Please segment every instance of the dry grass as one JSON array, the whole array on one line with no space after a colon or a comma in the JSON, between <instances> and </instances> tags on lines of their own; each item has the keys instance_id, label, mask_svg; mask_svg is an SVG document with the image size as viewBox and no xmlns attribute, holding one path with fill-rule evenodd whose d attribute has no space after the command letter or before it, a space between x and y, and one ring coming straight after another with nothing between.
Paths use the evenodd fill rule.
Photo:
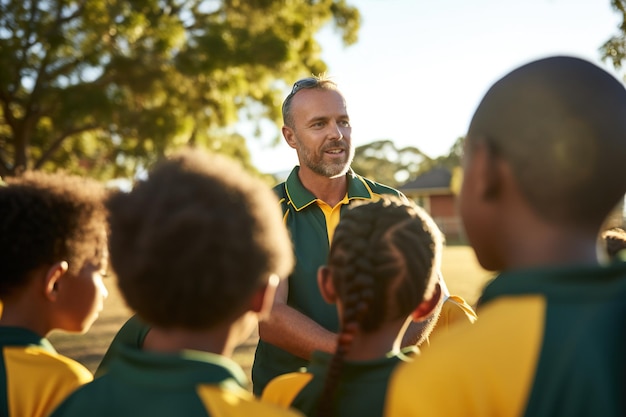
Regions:
<instances>
[{"instance_id":1,"label":"dry grass","mask_svg":"<svg viewBox=\"0 0 626 417\"><path fill-rule=\"evenodd\" d=\"M59 352L77 360L82 363L93 372L97 368L102 356L119 328L131 314L120 295L114 282L109 282L108 286L110 294L105 303L105 308L101 316L86 335L73 335L58 333L51 335L50 339ZM469 303L474 304L481 292L483 286L489 279L491 275L477 264L472 250L465 246L450 246L444 250L442 271L451 293L463 296ZM249 375L258 336L254 334L234 352L234 360L240 364Z\"/></svg>"},{"instance_id":2,"label":"dry grass","mask_svg":"<svg viewBox=\"0 0 626 417\"><path fill-rule=\"evenodd\" d=\"M449 246L444 249L442 261L442 273L451 293L465 298L471 304L474 306L480 295L485 284L493 277L493 273L486 271L479 265L471 248L467 246Z\"/></svg>"}]
</instances>

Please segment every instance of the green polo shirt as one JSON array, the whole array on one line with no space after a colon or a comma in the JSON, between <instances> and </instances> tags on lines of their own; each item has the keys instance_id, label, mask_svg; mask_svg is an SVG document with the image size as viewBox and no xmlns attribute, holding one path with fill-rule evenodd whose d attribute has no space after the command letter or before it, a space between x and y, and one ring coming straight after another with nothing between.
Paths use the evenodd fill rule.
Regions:
<instances>
[{"instance_id":1,"label":"green polo shirt","mask_svg":"<svg viewBox=\"0 0 626 417\"><path fill-rule=\"evenodd\" d=\"M141 350L146 336L150 330L150 326L144 323L137 315L133 315L128 319L116 334L104 355L95 373L95 377L99 377L105 373L110 362L116 357L118 346L122 345L131 346Z\"/></svg>"},{"instance_id":2,"label":"green polo shirt","mask_svg":"<svg viewBox=\"0 0 626 417\"><path fill-rule=\"evenodd\" d=\"M345 361L342 365L335 393L335 405L333 415L338 416L354 415L364 417L377 417L382 415L388 381L392 372L399 363L411 360L418 350L415 346L404 348L401 353L366 361ZM326 381L327 375L333 356L325 352L315 352L305 372L295 372L279 376L268 384L262 395L262 400L287 407L292 407L301 411L308 416L317 415L317 410Z\"/></svg>"},{"instance_id":3,"label":"green polo shirt","mask_svg":"<svg viewBox=\"0 0 626 417\"><path fill-rule=\"evenodd\" d=\"M478 309L479 319L473 326L461 323L436 339L436 347L424 351L421 357L410 363L398 366L390 381L385 416L498 416L505 417L590 416L617 417L626 415L626 262L616 262L608 266L576 265L527 269L503 272L486 287Z\"/></svg>"},{"instance_id":4,"label":"green polo shirt","mask_svg":"<svg viewBox=\"0 0 626 417\"><path fill-rule=\"evenodd\" d=\"M68 395L81 385L92 380L93 376L84 366L73 360L57 353L48 340L25 328L5 326L0 328L0 417L15 417L25 416L34 417L45 417Z\"/></svg>"},{"instance_id":5,"label":"green polo shirt","mask_svg":"<svg viewBox=\"0 0 626 417\"><path fill-rule=\"evenodd\" d=\"M110 362L104 375L85 385L68 397L51 416L55 417L146 416L156 417L163 416L211 417L230 416L274 416L295 417L300 415L271 404L263 404L244 388L246 377L242 369L235 362L223 356L206 352L187 350L175 353L160 353L142 350L135 347L121 344L117 347L115 359Z\"/></svg>"},{"instance_id":6,"label":"green polo shirt","mask_svg":"<svg viewBox=\"0 0 626 417\"><path fill-rule=\"evenodd\" d=\"M276 186L274 190L279 198L285 224L290 231L296 258L295 268L289 279L288 305L309 317L330 331L337 332L339 326L336 307L325 302L322 297L317 284L317 271L320 266L326 263L333 231L339 221L341 211L352 202L358 200L378 200L383 193L404 197L402 193L392 188L375 182L356 174L351 169L348 173L348 188L345 198L335 207L331 207L317 198L302 185L298 176L299 167L295 166L286 181ZM267 382L278 375L296 371L301 367L306 366L308 362L260 339L256 352L252 370L253 390L259 396Z\"/></svg>"}]
</instances>

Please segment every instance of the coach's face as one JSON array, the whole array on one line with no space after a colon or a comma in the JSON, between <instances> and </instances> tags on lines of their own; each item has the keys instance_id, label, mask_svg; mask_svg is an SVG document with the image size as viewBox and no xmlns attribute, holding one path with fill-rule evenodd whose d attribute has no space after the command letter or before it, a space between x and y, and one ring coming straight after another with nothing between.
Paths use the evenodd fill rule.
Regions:
<instances>
[{"instance_id":1,"label":"coach's face","mask_svg":"<svg viewBox=\"0 0 626 417\"><path fill-rule=\"evenodd\" d=\"M302 89L292 98L291 111L293 118L293 127L283 126L283 134L288 144L297 151L301 170L308 170L318 175L330 178L346 175L354 156L354 150L351 143L351 127L345 100L337 90L308 89Z\"/></svg>"}]
</instances>

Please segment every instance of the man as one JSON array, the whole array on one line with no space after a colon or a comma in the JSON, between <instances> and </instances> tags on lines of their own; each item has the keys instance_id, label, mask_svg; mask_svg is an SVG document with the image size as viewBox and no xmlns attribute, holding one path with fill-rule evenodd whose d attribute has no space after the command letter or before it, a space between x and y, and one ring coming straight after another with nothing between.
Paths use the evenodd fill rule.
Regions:
<instances>
[{"instance_id":1,"label":"man","mask_svg":"<svg viewBox=\"0 0 626 417\"><path fill-rule=\"evenodd\" d=\"M393 188L372 181L354 173L350 167L354 154L351 138L351 127L345 99L332 80L312 76L296 82L283 104L283 135L288 145L296 150L300 165L294 168L286 181L275 187L283 212L283 218L291 234L296 258L296 267L289 279L280 281L270 319L259 325L259 341L252 370L253 390L256 395L260 395L267 382L275 376L295 371L307 364L313 351L334 352L339 324L335 306L325 303L317 284L317 269L326 262L334 230L339 221L342 209L355 200L378 200L381 194L391 194L404 198L403 194ZM475 317L471 308L462 299L459 305L469 320Z\"/></svg>"}]
</instances>

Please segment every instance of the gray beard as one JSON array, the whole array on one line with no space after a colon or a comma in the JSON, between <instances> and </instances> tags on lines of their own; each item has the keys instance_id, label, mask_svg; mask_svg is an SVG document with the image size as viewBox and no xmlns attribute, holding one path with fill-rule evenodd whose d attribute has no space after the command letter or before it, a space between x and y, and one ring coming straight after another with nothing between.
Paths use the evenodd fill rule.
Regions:
<instances>
[{"instance_id":1,"label":"gray beard","mask_svg":"<svg viewBox=\"0 0 626 417\"><path fill-rule=\"evenodd\" d=\"M325 163L321 157L318 161L314 161L310 152L302 149L302 163L312 171L319 175L329 178L335 178L344 175L349 171L351 163L354 157L354 148L349 148L348 153L348 157L345 162L329 163Z\"/></svg>"}]
</instances>

